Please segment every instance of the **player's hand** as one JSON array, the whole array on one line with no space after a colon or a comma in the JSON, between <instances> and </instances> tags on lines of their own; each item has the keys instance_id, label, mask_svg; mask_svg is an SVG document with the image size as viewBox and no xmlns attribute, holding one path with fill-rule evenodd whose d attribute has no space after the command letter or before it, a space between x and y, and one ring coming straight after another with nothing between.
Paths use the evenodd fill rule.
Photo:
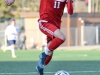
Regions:
<instances>
[{"instance_id":1,"label":"player's hand","mask_svg":"<svg viewBox=\"0 0 100 75\"><path fill-rule=\"evenodd\" d=\"M6 5L10 6L11 5L16 1L14 0L5 0Z\"/></svg>"}]
</instances>

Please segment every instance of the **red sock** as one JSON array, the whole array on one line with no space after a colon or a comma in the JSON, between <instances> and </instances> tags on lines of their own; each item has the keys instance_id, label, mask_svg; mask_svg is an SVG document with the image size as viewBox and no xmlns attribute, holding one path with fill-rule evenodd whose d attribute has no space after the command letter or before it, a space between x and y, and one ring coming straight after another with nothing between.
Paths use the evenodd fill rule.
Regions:
<instances>
[{"instance_id":1,"label":"red sock","mask_svg":"<svg viewBox=\"0 0 100 75\"><path fill-rule=\"evenodd\" d=\"M48 49L52 51L53 50L54 50L61 45L64 41L59 38L54 38L48 48ZM51 60L52 58L53 57L48 55L46 58L45 63L46 66Z\"/></svg>"},{"instance_id":2,"label":"red sock","mask_svg":"<svg viewBox=\"0 0 100 75\"><path fill-rule=\"evenodd\" d=\"M59 46L65 41L59 38L54 38L51 43L48 47L48 49L52 51L59 47Z\"/></svg>"},{"instance_id":3,"label":"red sock","mask_svg":"<svg viewBox=\"0 0 100 75\"><path fill-rule=\"evenodd\" d=\"M53 57L48 55L46 58L45 63L43 64L47 65L50 61L52 58Z\"/></svg>"}]
</instances>

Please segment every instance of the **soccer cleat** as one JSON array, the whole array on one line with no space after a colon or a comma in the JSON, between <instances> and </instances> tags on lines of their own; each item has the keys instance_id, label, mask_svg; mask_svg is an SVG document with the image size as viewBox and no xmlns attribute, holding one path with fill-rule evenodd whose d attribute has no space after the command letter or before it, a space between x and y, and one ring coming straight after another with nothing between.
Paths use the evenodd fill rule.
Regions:
<instances>
[{"instance_id":1,"label":"soccer cleat","mask_svg":"<svg viewBox=\"0 0 100 75\"><path fill-rule=\"evenodd\" d=\"M42 68L44 68L45 63L44 65L44 63L46 59L47 55L43 52L44 53L41 53L39 57L40 59L38 63L38 67L39 66Z\"/></svg>"},{"instance_id":2,"label":"soccer cleat","mask_svg":"<svg viewBox=\"0 0 100 75\"><path fill-rule=\"evenodd\" d=\"M39 75L43 75L44 74L43 71L45 63L44 65L44 63L46 59L47 56L44 52L40 54L39 59L40 57L38 64L38 66L36 66L36 71L37 71Z\"/></svg>"},{"instance_id":3,"label":"soccer cleat","mask_svg":"<svg viewBox=\"0 0 100 75\"><path fill-rule=\"evenodd\" d=\"M7 50L3 50L4 54L6 51Z\"/></svg>"},{"instance_id":4,"label":"soccer cleat","mask_svg":"<svg viewBox=\"0 0 100 75\"><path fill-rule=\"evenodd\" d=\"M11 57L13 58L17 58L17 56L15 55L13 56Z\"/></svg>"},{"instance_id":5,"label":"soccer cleat","mask_svg":"<svg viewBox=\"0 0 100 75\"><path fill-rule=\"evenodd\" d=\"M38 66L36 66L36 71L37 71L39 75L43 75L44 73L43 72L43 68L41 68Z\"/></svg>"}]
</instances>

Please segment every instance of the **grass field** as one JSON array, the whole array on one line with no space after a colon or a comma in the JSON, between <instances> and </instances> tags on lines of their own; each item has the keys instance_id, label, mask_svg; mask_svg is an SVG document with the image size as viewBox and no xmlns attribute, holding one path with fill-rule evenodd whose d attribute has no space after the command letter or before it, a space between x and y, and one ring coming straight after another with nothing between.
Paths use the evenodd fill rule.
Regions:
<instances>
[{"instance_id":1,"label":"grass field","mask_svg":"<svg viewBox=\"0 0 100 75\"><path fill-rule=\"evenodd\" d=\"M100 51L98 50L80 50L82 51L77 50L73 51L75 50L58 50L54 52L54 55L52 60L48 66L47 65L44 71L46 73L43 75L54 75L55 72L59 70L64 70L68 71L70 75L100 75ZM36 70L35 72L35 67L37 64L38 57L39 55L42 51L36 50L16 50L16 55L19 57L15 58L11 58L11 52L9 51L5 52L7 53L2 53L4 52L0 50L0 75L37 75Z\"/></svg>"}]
</instances>

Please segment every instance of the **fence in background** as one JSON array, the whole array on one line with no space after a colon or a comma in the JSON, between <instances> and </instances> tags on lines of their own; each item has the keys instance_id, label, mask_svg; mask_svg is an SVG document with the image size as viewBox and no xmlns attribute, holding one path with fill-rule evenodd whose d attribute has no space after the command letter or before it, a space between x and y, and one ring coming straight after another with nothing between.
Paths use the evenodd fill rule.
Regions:
<instances>
[{"instance_id":1,"label":"fence in background","mask_svg":"<svg viewBox=\"0 0 100 75\"><path fill-rule=\"evenodd\" d=\"M99 39L99 27L97 26L81 26L81 28L71 28L70 30L71 36L70 37L71 41L71 45L74 46L81 46L92 45L96 45L100 44Z\"/></svg>"},{"instance_id":2,"label":"fence in background","mask_svg":"<svg viewBox=\"0 0 100 75\"><path fill-rule=\"evenodd\" d=\"M98 26L87 26L83 27L83 26L79 28L72 27L74 28L70 28L70 39L69 37L70 42L70 46L85 46L96 45L100 44L100 27ZM0 47L3 45L5 45L5 40L4 31L0 31ZM39 31L40 30L34 30L34 33L36 33L35 36L36 34L35 38L36 37L34 41L34 42L38 41L39 37L40 39L43 38L44 35L41 35L40 37ZM65 28L63 28L61 29L63 33L67 36L68 36L67 33L67 29ZM67 44L67 40L61 45L62 46L66 46ZM45 36L44 39L41 40L44 40L44 41L41 42L44 43L45 40ZM30 31L29 31L31 35L32 33L31 29ZM29 42L31 46L31 41L29 41ZM19 44L18 42L17 46L17 48ZM38 34L39 36L37 36ZM26 37L27 39L27 36Z\"/></svg>"}]
</instances>

